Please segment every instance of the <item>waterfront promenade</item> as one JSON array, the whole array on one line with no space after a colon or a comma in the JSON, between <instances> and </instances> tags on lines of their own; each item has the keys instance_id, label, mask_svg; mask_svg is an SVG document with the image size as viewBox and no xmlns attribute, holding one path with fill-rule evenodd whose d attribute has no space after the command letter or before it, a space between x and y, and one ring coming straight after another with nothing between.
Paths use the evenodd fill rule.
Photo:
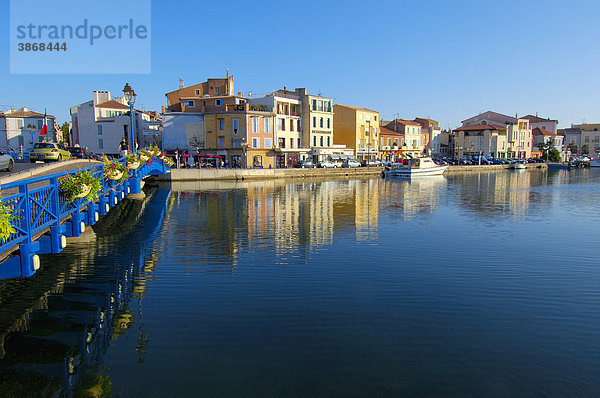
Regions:
<instances>
[{"instance_id":1,"label":"waterfront promenade","mask_svg":"<svg viewBox=\"0 0 600 398\"><path fill-rule=\"evenodd\" d=\"M160 181L200 181L223 180L235 180L239 181L250 180L284 179L305 178L354 178L368 176L379 176L384 167L362 167L357 168L323 169L324 168L255 169L171 169L171 173L166 175L155 177ZM509 165L475 165L471 166L449 166L445 173L446 174L466 172L485 172L490 171L497 172L509 169ZM536 169L547 168L547 165L542 163L535 163L526 165L528 169Z\"/></svg>"}]
</instances>

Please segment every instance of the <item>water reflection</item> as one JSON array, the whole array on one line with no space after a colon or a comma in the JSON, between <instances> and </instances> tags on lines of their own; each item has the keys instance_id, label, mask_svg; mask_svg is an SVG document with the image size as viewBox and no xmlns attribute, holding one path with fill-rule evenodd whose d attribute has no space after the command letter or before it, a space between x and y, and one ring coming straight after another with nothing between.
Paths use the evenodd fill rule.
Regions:
<instances>
[{"instance_id":1,"label":"water reflection","mask_svg":"<svg viewBox=\"0 0 600 398\"><path fill-rule=\"evenodd\" d=\"M127 332L137 323L139 331L139 352L141 361L149 338L143 329L141 302L156 260L155 251L151 248L166 211L165 204L170 191L153 191L147 201L123 201L104 219L80 239L70 241L63 254L42 256L43 266L35 276L29 279L0 281L0 396L52 396L56 394L63 396L109 396L112 383L102 364L103 357L111 342ZM136 250L122 250L124 240L136 241ZM116 224L117 217L121 217L121 224ZM134 298L137 307L131 306Z\"/></svg>"}]
</instances>

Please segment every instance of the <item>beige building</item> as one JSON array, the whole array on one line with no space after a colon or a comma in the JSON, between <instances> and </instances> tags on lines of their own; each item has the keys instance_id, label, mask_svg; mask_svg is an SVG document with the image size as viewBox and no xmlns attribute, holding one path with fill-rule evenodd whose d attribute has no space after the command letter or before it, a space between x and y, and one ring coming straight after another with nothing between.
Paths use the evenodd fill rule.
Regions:
<instances>
[{"instance_id":1,"label":"beige building","mask_svg":"<svg viewBox=\"0 0 600 398\"><path fill-rule=\"evenodd\" d=\"M483 125L472 125L460 127L454 130L454 156L460 158L464 155L482 155L486 156L490 155L495 158L503 158L507 157L508 146L506 132L506 127L502 127L495 125L481 124Z\"/></svg>"},{"instance_id":2,"label":"beige building","mask_svg":"<svg viewBox=\"0 0 600 398\"><path fill-rule=\"evenodd\" d=\"M532 150L533 144L532 130L530 125L530 121L526 118L519 118L516 123L507 124L507 128L508 156L510 158L530 158Z\"/></svg>"},{"instance_id":3,"label":"beige building","mask_svg":"<svg viewBox=\"0 0 600 398\"><path fill-rule=\"evenodd\" d=\"M314 162L318 162L326 159L329 152L322 149L332 149L334 142L333 138L334 124L333 100L329 98L307 94L306 88L298 88L294 91L299 97L302 103L302 145L306 148L311 148L310 154Z\"/></svg>"},{"instance_id":4,"label":"beige building","mask_svg":"<svg viewBox=\"0 0 600 398\"><path fill-rule=\"evenodd\" d=\"M335 143L340 144L353 149L356 157L359 160L376 159L379 151L379 124L380 116L378 112L365 108L336 104L334 107Z\"/></svg>"},{"instance_id":5,"label":"beige building","mask_svg":"<svg viewBox=\"0 0 600 398\"><path fill-rule=\"evenodd\" d=\"M581 146L580 150L582 153L584 148L587 144L588 154L594 154L600 152L600 124L582 124L575 126L580 128L581 134L580 132Z\"/></svg>"}]
</instances>

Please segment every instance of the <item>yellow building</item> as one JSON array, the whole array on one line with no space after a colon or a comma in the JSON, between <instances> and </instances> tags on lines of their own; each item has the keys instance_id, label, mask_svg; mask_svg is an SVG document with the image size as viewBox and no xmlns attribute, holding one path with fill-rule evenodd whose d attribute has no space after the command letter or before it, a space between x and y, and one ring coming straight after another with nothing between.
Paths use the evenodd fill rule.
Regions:
<instances>
[{"instance_id":1,"label":"yellow building","mask_svg":"<svg viewBox=\"0 0 600 398\"><path fill-rule=\"evenodd\" d=\"M334 135L334 144L342 144L353 149L356 157L359 160L376 159L379 148L378 140L380 116L378 112L365 108L336 104L334 107L334 124L335 128Z\"/></svg>"},{"instance_id":2,"label":"yellow building","mask_svg":"<svg viewBox=\"0 0 600 398\"><path fill-rule=\"evenodd\" d=\"M206 135L204 148L198 150L199 154L216 155L226 160L227 164L233 166L275 168L276 162L273 147L273 128L274 114L269 112L242 110L234 110L226 112L204 113L204 120Z\"/></svg>"},{"instance_id":3,"label":"yellow building","mask_svg":"<svg viewBox=\"0 0 600 398\"><path fill-rule=\"evenodd\" d=\"M418 123L413 121L402 119L396 119L384 125L386 128L399 133L403 135L404 139L404 144L399 148L401 155L408 155L411 157L419 157L423 153L424 147L424 143L422 142L421 129L421 125Z\"/></svg>"},{"instance_id":4,"label":"yellow building","mask_svg":"<svg viewBox=\"0 0 600 398\"><path fill-rule=\"evenodd\" d=\"M306 88L297 88L295 91L302 103L302 120L301 124L302 134L302 142L304 148L311 148L310 154L314 162L325 160L330 150L322 150L333 148L333 127L334 123L333 116L332 99L324 97L307 94Z\"/></svg>"}]
</instances>

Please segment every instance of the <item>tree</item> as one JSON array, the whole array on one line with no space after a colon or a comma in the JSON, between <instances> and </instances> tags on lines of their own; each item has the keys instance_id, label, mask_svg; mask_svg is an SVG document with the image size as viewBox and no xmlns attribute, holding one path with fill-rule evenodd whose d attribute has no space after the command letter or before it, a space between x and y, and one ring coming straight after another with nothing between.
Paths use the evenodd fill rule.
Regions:
<instances>
[{"instance_id":1,"label":"tree","mask_svg":"<svg viewBox=\"0 0 600 398\"><path fill-rule=\"evenodd\" d=\"M567 147L570 152L573 153L577 153L579 149L579 148L574 142L570 142Z\"/></svg>"},{"instance_id":2,"label":"tree","mask_svg":"<svg viewBox=\"0 0 600 398\"><path fill-rule=\"evenodd\" d=\"M582 154L588 154L589 152L589 146L586 144L582 146L581 150Z\"/></svg>"},{"instance_id":3,"label":"tree","mask_svg":"<svg viewBox=\"0 0 600 398\"><path fill-rule=\"evenodd\" d=\"M69 123L65 122L61 127L61 128L63 135L63 141L69 142L70 144L70 136Z\"/></svg>"},{"instance_id":4,"label":"tree","mask_svg":"<svg viewBox=\"0 0 600 398\"><path fill-rule=\"evenodd\" d=\"M559 151L555 148L551 148L547 155L547 159L551 162L560 162L561 160L561 155Z\"/></svg>"}]
</instances>

